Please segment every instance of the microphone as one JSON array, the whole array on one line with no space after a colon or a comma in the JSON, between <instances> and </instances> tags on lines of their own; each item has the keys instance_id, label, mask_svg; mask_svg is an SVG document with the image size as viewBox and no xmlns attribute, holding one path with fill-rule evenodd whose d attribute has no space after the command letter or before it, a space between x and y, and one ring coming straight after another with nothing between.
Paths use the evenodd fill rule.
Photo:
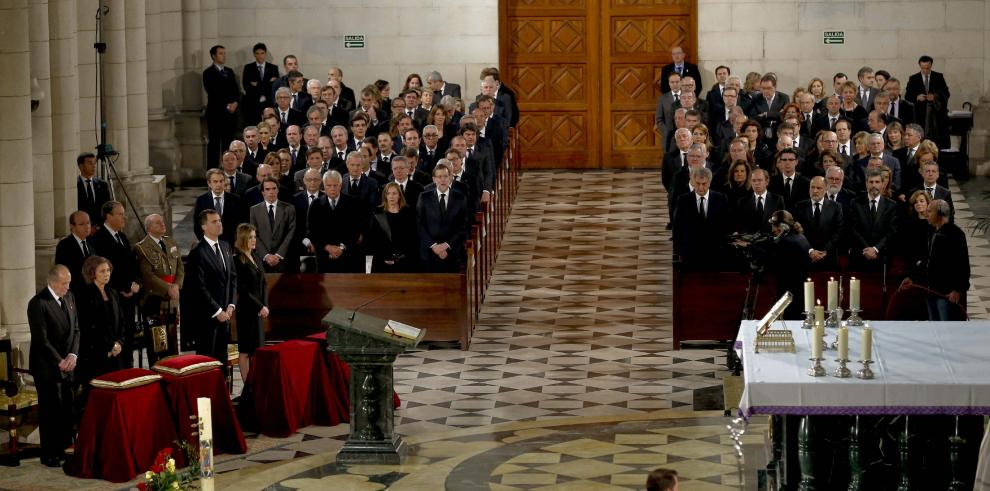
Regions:
<instances>
[{"instance_id":1,"label":"microphone","mask_svg":"<svg viewBox=\"0 0 990 491\"><path fill-rule=\"evenodd\" d=\"M394 293L398 293L405 294L407 290L403 289L397 289L395 290L390 290L371 299L363 303L356 308L352 310L348 320L353 322L357 312L361 310L367 306L389 295Z\"/></svg>"}]
</instances>

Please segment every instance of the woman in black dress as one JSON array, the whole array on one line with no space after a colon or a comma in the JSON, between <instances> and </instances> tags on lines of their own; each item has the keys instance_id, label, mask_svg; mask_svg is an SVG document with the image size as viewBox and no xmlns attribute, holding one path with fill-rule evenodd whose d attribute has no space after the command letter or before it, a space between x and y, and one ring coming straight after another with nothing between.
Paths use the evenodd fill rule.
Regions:
<instances>
[{"instance_id":1,"label":"woman in black dress","mask_svg":"<svg viewBox=\"0 0 990 491\"><path fill-rule=\"evenodd\" d=\"M728 169L725 182L721 186L720 191L728 197L730 206L734 207L739 199L751 192L750 181L751 168L746 160L735 160Z\"/></svg>"},{"instance_id":2,"label":"woman in black dress","mask_svg":"<svg viewBox=\"0 0 990 491\"><path fill-rule=\"evenodd\" d=\"M81 292L77 300L80 335L80 347L79 374L85 391L92 379L101 375L124 368L128 364L120 357L124 336L124 315L118 300L117 292L108 285L113 267L105 257L91 256L84 263L82 269L83 276L88 283Z\"/></svg>"},{"instance_id":3,"label":"woman in black dress","mask_svg":"<svg viewBox=\"0 0 990 491\"><path fill-rule=\"evenodd\" d=\"M256 228L249 224L243 223L238 225L235 243L235 254L233 259L237 276L237 308L235 312L237 339L239 354L239 365L242 381L247 381L250 368L250 358L254 351L264 343L264 332L261 320L268 318L268 313L265 275L259 264L256 252Z\"/></svg>"},{"instance_id":4,"label":"woman in black dress","mask_svg":"<svg viewBox=\"0 0 990 491\"><path fill-rule=\"evenodd\" d=\"M376 211L370 225L369 242L373 254L372 273L382 272L401 273L418 271L418 241L415 211L406 204L403 194L398 184L392 182L385 185L382 194L382 202Z\"/></svg>"}]
</instances>

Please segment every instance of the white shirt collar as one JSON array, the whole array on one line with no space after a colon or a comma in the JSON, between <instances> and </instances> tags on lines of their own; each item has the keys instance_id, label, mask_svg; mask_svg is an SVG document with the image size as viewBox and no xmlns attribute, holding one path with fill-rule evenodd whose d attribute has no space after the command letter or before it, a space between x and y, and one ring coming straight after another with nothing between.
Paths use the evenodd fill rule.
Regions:
<instances>
[{"instance_id":1,"label":"white shirt collar","mask_svg":"<svg viewBox=\"0 0 990 491\"><path fill-rule=\"evenodd\" d=\"M163 237L156 237L153 235L149 233L148 236L157 244L163 240Z\"/></svg>"},{"instance_id":2,"label":"white shirt collar","mask_svg":"<svg viewBox=\"0 0 990 491\"><path fill-rule=\"evenodd\" d=\"M788 176L788 175L781 174L783 179L785 179L785 180L789 178L793 180L795 177L796 179L796 171L795 173Z\"/></svg>"},{"instance_id":3,"label":"white shirt collar","mask_svg":"<svg viewBox=\"0 0 990 491\"><path fill-rule=\"evenodd\" d=\"M437 198L439 201L441 194L446 195L445 199L448 204L449 204L449 197L451 190L452 189L448 187L447 191L441 193L439 187L436 187L436 192Z\"/></svg>"},{"instance_id":4,"label":"white shirt collar","mask_svg":"<svg viewBox=\"0 0 990 491\"><path fill-rule=\"evenodd\" d=\"M52 286L47 286L48 291L49 291L53 298L54 298L61 303L62 299L62 297L59 297L51 287Z\"/></svg>"},{"instance_id":5,"label":"white shirt collar","mask_svg":"<svg viewBox=\"0 0 990 491\"><path fill-rule=\"evenodd\" d=\"M276 211L277 209L277 205L278 201L276 198L276 201L272 202L264 201L266 210L269 206L275 207Z\"/></svg>"},{"instance_id":6,"label":"white shirt collar","mask_svg":"<svg viewBox=\"0 0 990 491\"><path fill-rule=\"evenodd\" d=\"M208 244L208 245L211 249L215 248L219 241L217 240L213 240L208 237L204 235L204 239Z\"/></svg>"},{"instance_id":7,"label":"white shirt collar","mask_svg":"<svg viewBox=\"0 0 990 491\"><path fill-rule=\"evenodd\" d=\"M763 193L755 193L754 191L754 196L757 198L763 198L765 202L766 198L767 192L765 189Z\"/></svg>"},{"instance_id":8,"label":"white shirt collar","mask_svg":"<svg viewBox=\"0 0 990 491\"><path fill-rule=\"evenodd\" d=\"M695 192L695 196L696 202L700 202L700 198L704 198L706 202L708 201L710 193L710 189L702 196L698 196Z\"/></svg>"}]
</instances>

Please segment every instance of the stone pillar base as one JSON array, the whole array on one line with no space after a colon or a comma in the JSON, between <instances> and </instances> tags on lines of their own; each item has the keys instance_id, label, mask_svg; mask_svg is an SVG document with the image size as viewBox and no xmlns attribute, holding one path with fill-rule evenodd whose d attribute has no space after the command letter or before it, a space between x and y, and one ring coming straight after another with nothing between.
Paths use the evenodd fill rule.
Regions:
<instances>
[{"instance_id":1,"label":"stone pillar base","mask_svg":"<svg viewBox=\"0 0 990 491\"><path fill-rule=\"evenodd\" d=\"M373 441L365 442L348 440L337 454L335 462L339 465L399 465L406 448L400 435L394 435L393 441Z\"/></svg>"}]
</instances>

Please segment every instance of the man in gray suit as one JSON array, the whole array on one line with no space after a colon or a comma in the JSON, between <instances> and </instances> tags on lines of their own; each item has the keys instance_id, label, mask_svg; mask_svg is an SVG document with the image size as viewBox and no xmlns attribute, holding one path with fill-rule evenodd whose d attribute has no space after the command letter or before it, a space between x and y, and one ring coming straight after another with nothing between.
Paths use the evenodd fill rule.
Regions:
<instances>
[{"instance_id":1,"label":"man in gray suit","mask_svg":"<svg viewBox=\"0 0 990 491\"><path fill-rule=\"evenodd\" d=\"M655 125L657 130L662 136L662 141L667 142L671 133L676 129L674 126L674 115L673 104L679 100L681 76L674 71L668 78L668 83L671 90L662 94L657 103L655 114Z\"/></svg>"},{"instance_id":2,"label":"man in gray suit","mask_svg":"<svg viewBox=\"0 0 990 491\"><path fill-rule=\"evenodd\" d=\"M295 235L296 222L295 209L293 204L278 200L279 186L278 181L270 177L264 179L261 185L264 200L250 208L249 215L249 221L257 230L257 251L262 260L266 272L279 273L290 270L288 265L289 251L292 240Z\"/></svg>"},{"instance_id":3,"label":"man in gray suit","mask_svg":"<svg viewBox=\"0 0 990 491\"><path fill-rule=\"evenodd\" d=\"M868 66L864 66L857 72L859 83L856 99L857 103L861 106L868 112L872 110L877 95L880 91L874 86L875 78L875 74L873 69Z\"/></svg>"}]
</instances>

